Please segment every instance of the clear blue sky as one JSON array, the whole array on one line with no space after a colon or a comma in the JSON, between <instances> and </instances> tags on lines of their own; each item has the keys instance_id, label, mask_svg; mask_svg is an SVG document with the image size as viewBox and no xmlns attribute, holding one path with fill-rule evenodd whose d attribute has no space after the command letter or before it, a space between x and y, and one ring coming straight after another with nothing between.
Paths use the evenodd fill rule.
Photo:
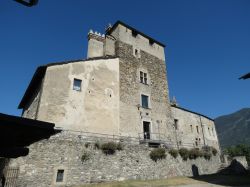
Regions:
<instances>
[{"instance_id":1,"label":"clear blue sky","mask_svg":"<svg viewBox=\"0 0 250 187\"><path fill-rule=\"evenodd\" d=\"M100 32L104 32L104 27L109 23L113 23L117 20L121 20L167 45L165 50L166 54L167 67L170 96L174 95L181 106L209 116L213 118L225 114L250 106L250 80L237 80L240 75L250 72L250 0L176 0L172 1L162 0L143 1L127 0L92 1L78 0L39 0L39 4L32 8L25 7L11 0L0 0L0 61L1 65L0 82L0 112L9 114L20 115L21 111L17 107L31 79L36 68L40 65L48 63L76 59L82 59L86 57L87 45L87 33L91 28Z\"/></svg>"}]
</instances>

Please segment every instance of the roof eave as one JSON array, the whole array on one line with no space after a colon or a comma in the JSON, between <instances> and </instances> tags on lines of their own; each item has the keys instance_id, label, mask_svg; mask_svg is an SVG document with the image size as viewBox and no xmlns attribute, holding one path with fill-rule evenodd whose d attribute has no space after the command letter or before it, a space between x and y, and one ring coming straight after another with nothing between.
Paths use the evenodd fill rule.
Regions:
<instances>
[{"instance_id":1,"label":"roof eave","mask_svg":"<svg viewBox=\"0 0 250 187\"><path fill-rule=\"evenodd\" d=\"M21 101L18 106L18 109L21 109L25 107L25 105L29 99L32 94L32 91L38 86L40 82L43 78L45 74L47 67L48 66L39 66L36 70L32 78L32 79L29 84L28 88L27 88L23 97L21 100Z\"/></svg>"},{"instance_id":2,"label":"roof eave","mask_svg":"<svg viewBox=\"0 0 250 187\"><path fill-rule=\"evenodd\" d=\"M112 26L112 28L105 33L107 34L111 34L119 24L120 24L132 30L133 30L139 34L147 38L160 45L163 47L166 47L166 45L154 39L138 30L134 28L129 25L128 25L125 23L119 20Z\"/></svg>"}]
</instances>

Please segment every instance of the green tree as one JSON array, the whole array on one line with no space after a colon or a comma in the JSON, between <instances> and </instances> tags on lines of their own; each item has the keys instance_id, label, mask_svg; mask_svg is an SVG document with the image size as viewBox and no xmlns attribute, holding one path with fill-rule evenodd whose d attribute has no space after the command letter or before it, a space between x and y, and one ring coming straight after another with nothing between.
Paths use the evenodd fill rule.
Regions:
<instances>
[{"instance_id":1,"label":"green tree","mask_svg":"<svg viewBox=\"0 0 250 187\"><path fill-rule=\"evenodd\" d=\"M225 149L225 153L227 153L230 157L241 156L245 156L249 166L250 164L250 146L243 144L239 144L241 145L232 146Z\"/></svg>"}]
</instances>

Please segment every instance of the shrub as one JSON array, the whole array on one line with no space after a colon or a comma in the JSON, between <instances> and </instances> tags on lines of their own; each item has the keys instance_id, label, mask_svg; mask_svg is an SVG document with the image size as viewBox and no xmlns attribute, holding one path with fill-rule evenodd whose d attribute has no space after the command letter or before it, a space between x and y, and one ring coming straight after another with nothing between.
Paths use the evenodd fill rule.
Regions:
<instances>
[{"instance_id":1,"label":"shrub","mask_svg":"<svg viewBox=\"0 0 250 187\"><path fill-rule=\"evenodd\" d=\"M230 156L232 158L236 156L245 156L249 166L250 166L250 145L243 144L239 144L241 145L232 146L225 149L224 152Z\"/></svg>"},{"instance_id":2,"label":"shrub","mask_svg":"<svg viewBox=\"0 0 250 187\"><path fill-rule=\"evenodd\" d=\"M170 155L175 158L178 156L178 150L174 149L170 149L169 152Z\"/></svg>"},{"instance_id":3,"label":"shrub","mask_svg":"<svg viewBox=\"0 0 250 187\"><path fill-rule=\"evenodd\" d=\"M210 152L205 151L203 154L203 155L206 160L210 160L212 155Z\"/></svg>"},{"instance_id":4,"label":"shrub","mask_svg":"<svg viewBox=\"0 0 250 187\"><path fill-rule=\"evenodd\" d=\"M156 162L158 160L167 158L166 157L166 152L164 148L157 148L153 150L150 152L150 158Z\"/></svg>"},{"instance_id":5,"label":"shrub","mask_svg":"<svg viewBox=\"0 0 250 187\"><path fill-rule=\"evenodd\" d=\"M179 149L179 153L183 160L187 160L189 156L189 152L188 149L184 148L180 148L182 149Z\"/></svg>"},{"instance_id":6,"label":"shrub","mask_svg":"<svg viewBox=\"0 0 250 187\"><path fill-rule=\"evenodd\" d=\"M94 148L96 149L100 149L101 146L99 141L96 141L94 144Z\"/></svg>"},{"instance_id":7,"label":"shrub","mask_svg":"<svg viewBox=\"0 0 250 187\"><path fill-rule=\"evenodd\" d=\"M204 152L205 151L201 150L199 152L199 157L204 157Z\"/></svg>"},{"instance_id":8,"label":"shrub","mask_svg":"<svg viewBox=\"0 0 250 187\"><path fill-rule=\"evenodd\" d=\"M218 151L213 147L211 147L212 154L215 156L217 155Z\"/></svg>"},{"instance_id":9,"label":"shrub","mask_svg":"<svg viewBox=\"0 0 250 187\"><path fill-rule=\"evenodd\" d=\"M84 152L81 158L81 161L84 162L90 159L90 153L88 152Z\"/></svg>"},{"instance_id":10,"label":"shrub","mask_svg":"<svg viewBox=\"0 0 250 187\"><path fill-rule=\"evenodd\" d=\"M104 154L105 153L106 155L110 155L114 154L117 148L117 144L113 142L107 142L109 143L105 143L101 145L101 148Z\"/></svg>"},{"instance_id":11,"label":"shrub","mask_svg":"<svg viewBox=\"0 0 250 187\"><path fill-rule=\"evenodd\" d=\"M85 145L86 149L87 148L90 146L90 142L86 142Z\"/></svg>"},{"instance_id":12,"label":"shrub","mask_svg":"<svg viewBox=\"0 0 250 187\"><path fill-rule=\"evenodd\" d=\"M119 142L118 144L117 142L117 150L119 151L123 150L124 147L123 144Z\"/></svg>"},{"instance_id":13,"label":"shrub","mask_svg":"<svg viewBox=\"0 0 250 187\"><path fill-rule=\"evenodd\" d=\"M189 153L189 159L195 159L201 155L201 152L198 150L200 149L194 148L190 150Z\"/></svg>"}]
</instances>

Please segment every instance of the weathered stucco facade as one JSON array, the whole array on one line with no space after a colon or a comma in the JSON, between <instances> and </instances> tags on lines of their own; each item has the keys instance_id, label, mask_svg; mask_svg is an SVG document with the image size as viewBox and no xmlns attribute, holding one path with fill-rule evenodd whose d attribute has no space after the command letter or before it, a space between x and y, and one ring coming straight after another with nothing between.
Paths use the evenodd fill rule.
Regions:
<instances>
[{"instance_id":1,"label":"weathered stucco facade","mask_svg":"<svg viewBox=\"0 0 250 187\"><path fill-rule=\"evenodd\" d=\"M212 146L218 150L219 151L220 149L216 131L215 128L214 121L211 119L203 115L192 112L182 108L176 106L172 106L171 108L172 110L172 114L176 124L175 130L176 138L177 143L179 147L193 147L200 148L204 146Z\"/></svg>"},{"instance_id":2,"label":"weathered stucco facade","mask_svg":"<svg viewBox=\"0 0 250 187\"><path fill-rule=\"evenodd\" d=\"M218 156L209 161L200 158L196 161L189 161L183 162L180 158L174 159L170 157L165 161L155 163L147 157L150 150L146 145L162 146L170 148L201 148L205 146L212 146L220 152L217 136L213 120L205 116L170 104L164 48L163 44L119 21L114 26L107 29L105 36L91 30L88 35L88 59L49 64L39 67L35 73L27 90L19 106L23 111L22 117L55 123L56 128L60 128L63 132L51 138L34 144L29 147L30 151L28 156L14 160L9 164L20 168L19 186L40 185L48 186L61 185L67 186L94 181L119 180L137 178L143 179L168 177L182 175L191 175L191 166L195 163L200 169L201 173L207 174L217 171L220 162ZM85 150L84 145L91 136L92 143L106 139L128 143L126 149L111 157L107 157L98 150L89 150L93 156L89 162L80 163L80 157ZM64 183L55 183L55 176L61 170L65 171ZM36 178L42 180L31 183Z\"/></svg>"}]
</instances>

